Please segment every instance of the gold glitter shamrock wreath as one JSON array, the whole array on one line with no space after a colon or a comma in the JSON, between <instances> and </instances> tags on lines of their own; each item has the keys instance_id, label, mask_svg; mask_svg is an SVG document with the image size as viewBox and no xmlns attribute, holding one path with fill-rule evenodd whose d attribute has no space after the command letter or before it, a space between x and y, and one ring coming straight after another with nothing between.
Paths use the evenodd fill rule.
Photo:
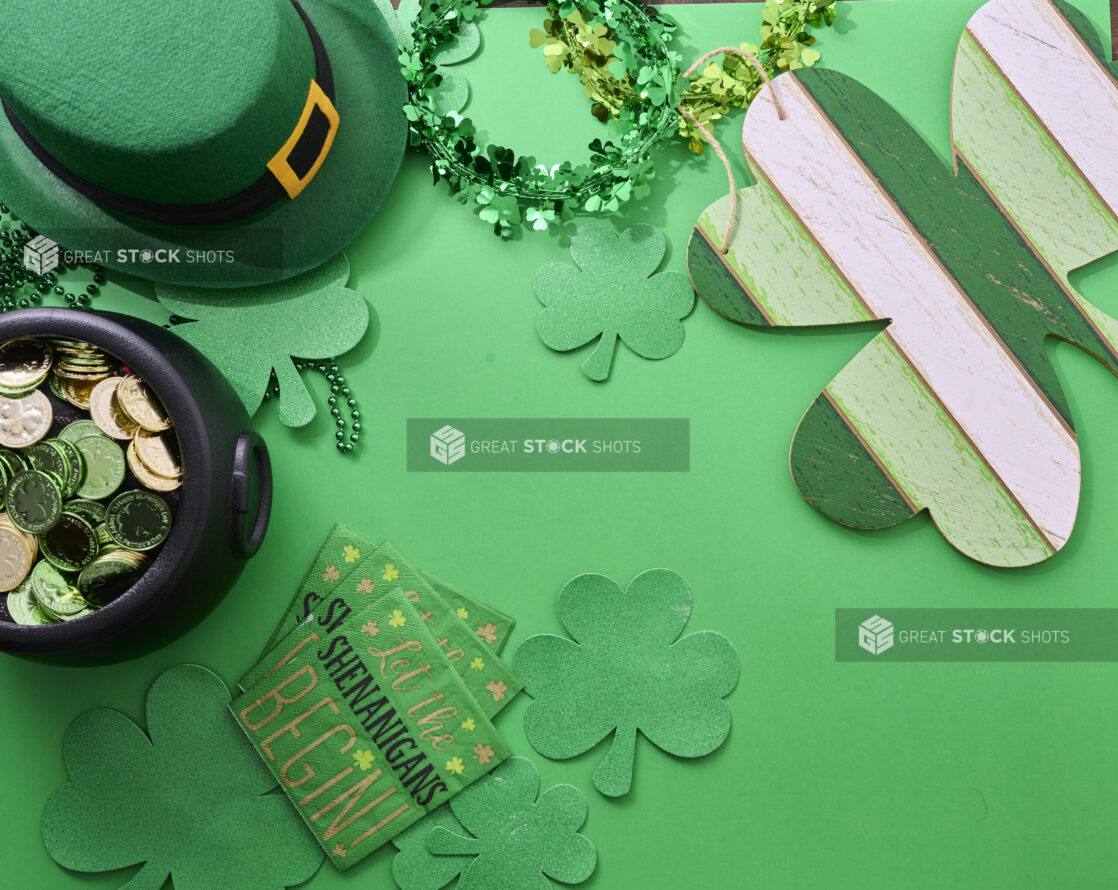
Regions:
<instances>
[{"instance_id":1,"label":"gold glitter shamrock wreath","mask_svg":"<svg viewBox=\"0 0 1118 890\"><path fill-rule=\"evenodd\" d=\"M741 43L740 49L757 59L764 75L741 57L726 53L721 64L712 60L688 77L679 96L679 107L688 113L678 115L678 135L688 140L690 151L700 154L704 151L699 125L711 128L714 122L735 109L748 107L768 79L787 71L813 66L820 56L812 29L834 25L836 17L835 0L767 0L761 13L760 44ZM636 93L646 91L652 72L635 64L630 46L619 35L610 18L590 14L586 4L550 0L543 30L533 29L528 36L531 47L542 47L545 61L553 74L565 69L579 76L586 96L592 100L591 113L604 124L617 117ZM614 63L622 64L620 77L615 74Z\"/></svg>"}]
</instances>

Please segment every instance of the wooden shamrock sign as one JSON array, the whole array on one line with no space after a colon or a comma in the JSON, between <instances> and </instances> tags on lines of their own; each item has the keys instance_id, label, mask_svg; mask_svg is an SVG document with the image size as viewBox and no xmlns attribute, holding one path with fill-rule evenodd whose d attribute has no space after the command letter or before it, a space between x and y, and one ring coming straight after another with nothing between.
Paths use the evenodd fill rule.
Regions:
<instances>
[{"instance_id":1,"label":"wooden shamrock sign","mask_svg":"<svg viewBox=\"0 0 1118 890\"><path fill-rule=\"evenodd\" d=\"M174 326L174 332L204 353L229 379L251 415L256 413L261 404L274 370L280 389L279 419L287 426L304 426L315 417L316 408L293 363L293 357L304 359L334 358L353 348L364 337L369 321L369 308L361 296L346 286L350 273L348 259L341 253L318 268L282 282L232 290L216 290L159 284L156 288L157 298L171 313L194 322Z\"/></svg>"},{"instance_id":2,"label":"wooden shamrock sign","mask_svg":"<svg viewBox=\"0 0 1118 890\"><path fill-rule=\"evenodd\" d=\"M807 501L834 521L862 530L892 526L926 509L942 536L961 552L988 565L1024 567L1058 553L1071 535L1077 511L1081 470L1074 425L1065 394L1044 349L1048 336L1072 342L1118 373L1118 324L1073 290L1068 273L1118 249L1118 81L1094 31L1076 8L1051 0L992 0L971 19L957 49L951 109L955 172L945 168L933 150L897 112L868 88L836 72L812 69L781 75L753 102L743 129L743 148L757 184L737 192L742 211L726 255L719 248L729 212L729 196L706 209L693 234L687 259L692 282L702 298L721 315L742 325L805 326L887 321L889 325L841 371L805 413L792 443L790 463L796 486Z\"/></svg>"}]
</instances>

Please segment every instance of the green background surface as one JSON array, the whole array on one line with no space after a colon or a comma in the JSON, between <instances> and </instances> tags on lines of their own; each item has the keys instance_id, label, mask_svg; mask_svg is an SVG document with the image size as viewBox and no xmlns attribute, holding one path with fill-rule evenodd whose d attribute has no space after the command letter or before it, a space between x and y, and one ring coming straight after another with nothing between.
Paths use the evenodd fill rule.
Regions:
<instances>
[{"instance_id":1,"label":"green background surface","mask_svg":"<svg viewBox=\"0 0 1118 890\"><path fill-rule=\"evenodd\" d=\"M716 629L731 638L742 656L742 681L729 699L735 725L726 746L702 761L679 761L639 740L633 793L615 802L594 792L590 778L606 747L561 764L536 756L523 736L523 695L497 721L514 749L538 763L545 787L565 781L584 790L591 806L585 832L599 848L600 864L587 890L688 887L827 888L1104 888L1118 884L1118 757L1113 664L835 664L834 608L1114 606L1114 542L1118 534L1117 382L1095 361L1063 343L1050 346L1080 432L1085 478L1078 524L1069 546L1042 566L1014 571L987 569L951 551L924 516L885 532L850 532L820 517L800 499L788 476L786 453L798 419L819 391L873 334L874 326L824 332L763 332L732 326L700 304L687 321L684 348L665 362L648 362L621 348L609 383L595 386L579 371L583 355L553 354L535 336L532 278L540 264L567 260L565 237L547 232L504 244L430 181L423 157L412 154L383 210L350 251L354 284L376 311L371 336L343 362L364 414L360 453L348 460L333 452L333 428L323 418L302 432L283 429L267 404L258 422L272 449L277 489L272 527L265 546L219 609L183 639L145 658L112 667L61 670L0 655L0 735L5 768L0 828L0 888L119 887L130 874L71 875L49 861L38 835L39 812L50 791L65 780L59 748L68 721L90 706L113 706L140 720L147 687L163 669L180 662L204 663L232 683L252 665L331 524L339 519L372 538L390 538L409 559L518 617L506 657L531 633L560 632L555 597L569 577L590 570L624 583L645 568L664 566L683 574L696 594L689 630ZM692 468L685 474L407 474L405 467L406 418L437 417L688 417L692 424ZM822 36L823 63L861 79L891 101L947 160L949 87L955 44L978 0L840 3L840 32ZM504 8L485 17L483 53L465 68L476 91L469 111L488 134L550 163L582 155L597 129L572 75L551 76L526 39L541 10ZM684 270L686 239L700 212L727 189L714 153L694 159L680 143L660 151L654 194L615 223L649 222L663 228L671 246L666 268ZM685 60L716 46L757 40L758 6L675 6ZM344 877L326 864L308 887L391 887L391 850L384 850ZM1118 268L1105 262L1079 279L1087 297L1118 313ZM111 288L99 305L166 320L143 289ZM719 128L740 176L739 115ZM1110 31L1106 0L1078 0L1102 33ZM323 380L310 378L321 407Z\"/></svg>"}]
</instances>

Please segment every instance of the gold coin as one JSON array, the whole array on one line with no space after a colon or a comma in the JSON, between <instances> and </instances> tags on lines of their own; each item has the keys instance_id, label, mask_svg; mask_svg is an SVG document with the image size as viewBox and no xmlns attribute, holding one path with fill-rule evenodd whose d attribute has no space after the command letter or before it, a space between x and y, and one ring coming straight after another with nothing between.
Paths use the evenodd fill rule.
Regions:
<instances>
[{"instance_id":1,"label":"gold coin","mask_svg":"<svg viewBox=\"0 0 1118 890\"><path fill-rule=\"evenodd\" d=\"M22 398L0 397L0 444L12 448L24 448L44 438L49 430L53 419L53 411L49 400L43 392L35 391Z\"/></svg>"},{"instance_id":2,"label":"gold coin","mask_svg":"<svg viewBox=\"0 0 1118 890\"><path fill-rule=\"evenodd\" d=\"M144 381L133 374L122 379L117 391L117 401L126 414L138 425L145 430L157 433L168 429L172 426L161 403Z\"/></svg>"},{"instance_id":3,"label":"gold coin","mask_svg":"<svg viewBox=\"0 0 1118 890\"><path fill-rule=\"evenodd\" d=\"M54 368L56 372L67 371L83 375L89 376L100 373L105 374L109 373L113 366L106 362L98 362L94 363L84 362L80 363L76 362L69 362L64 359L59 359L55 364Z\"/></svg>"},{"instance_id":4,"label":"gold coin","mask_svg":"<svg viewBox=\"0 0 1118 890\"><path fill-rule=\"evenodd\" d=\"M82 372L71 371L67 369L62 365L57 365L54 370L55 376L61 379L67 379L85 382L94 383L99 382L112 375L112 369L108 368L99 369L94 372L84 368Z\"/></svg>"},{"instance_id":5,"label":"gold coin","mask_svg":"<svg viewBox=\"0 0 1118 890\"><path fill-rule=\"evenodd\" d=\"M62 390L67 400L75 406L83 410L89 410L90 396L97 381L81 381L64 377L62 384Z\"/></svg>"},{"instance_id":6,"label":"gold coin","mask_svg":"<svg viewBox=\"0 0 1118 890\"><path fill-rule=\"evenodd\" d=\"M99 348L90 344L77 341L55 339L51 341L51 345L57 355L100 360L108 360L106 353Z\"/></svg>"},{"instance_id":7,"label":"gold coin","mask_svg":"<svg viewBox=\"0 0 1118 890\"><path fill-rule=\"evenodd\" d=\"M31 571L32 555L27 543L13 526L0 524L0 592L8 592L18 587Z\"/></svg>"},{"instance_id":8,"label":"gold coin","mask_svg":"<svg viewBox=\"0 0 1118 890\"><path fill-rule=\"evenodd\" d=\"M139 427L120 409L115 397L121 378L117 377L110 377L97 384L91 393L89 411L93 420L101 431L111 438L122 440L130 440Z\"/></svg>"},{"instance_id":9,"label":"gold coin","mask_svg":"<svg viewBox=\"0 0 1118 890\"><path fill-rule=\"evenodd\" d=\"M13 523L8 513L5 511L0 513L0 526L7 526L17 530L19 534L30 542L35 536L21 531Z\"/></svg>"},{"instance_id":10,"label":"gold coin","mask_svg":"<svg viewBox=\"0 0 1118 890\"><path fill-rule=\"evenodd\" d=\"M0 346L0 385L9 388L20 388L33 385L44 380L52 365L52 353L47 344L37 339L24 338L6 342Z\"/></svg>"},{"instance_id":11,"label":"gold coin","mask_svg":"<svg viewBox=\"0 0 1118 890\"><path fill-rule=\"evenodd\" d=\"M140 430L133 436L133 443L139 460L153 473L168 478L179 478L182 474L182 469L167 441L160 433L150 433Z\"/></svg>"},{"instance_id":12,"label":"gold coin","mask_svg":"<svg viewBox=\"0 0 1118 890\"><path fill-rule=\"evenodd\" d=\"M152 490L162 492L169 492L178 489L182 483L182 478L168 478L152 472L139 458L136 451L136 443L134 439L127 448L126 455L129 467L137 480L146 487Z\"/></svg>"},{"instance_id":13,"label":"gold coin","mask_svg":"<svg viewBox=\"0 0 1118 890\"><path fill-rule=\"evenodd\" d=\"M37 536L27 533L21 531L12 523L8 514L5 512L0 514L0 528L8 528L15 532L24 542L30 554L31 564L33 565L37 558L38 552L38 547Z\"/></svg>"},{"instance_id":14,"label":"gold coin","mask_svg":"<svg viewBox=\"0 0 1118 890\"><path fill-rule=\"evenodd\" d=\"M116 362L104 353L96 351L88 352L83 352L61 347L56 344L54 350L56 363L65 363L77 365L90 365L94 364L105 365L113 364Z\"/></svg>"}]
</instances>

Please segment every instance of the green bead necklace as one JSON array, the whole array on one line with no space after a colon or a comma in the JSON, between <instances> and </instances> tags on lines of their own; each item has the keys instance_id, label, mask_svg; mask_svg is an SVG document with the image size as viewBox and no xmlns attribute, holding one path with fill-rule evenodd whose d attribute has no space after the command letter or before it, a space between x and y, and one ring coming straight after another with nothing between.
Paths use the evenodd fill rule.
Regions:
<instances>
[{"instance_id":1,"label":"green bead necklace","mask_svg":"<svg viewBox=\"0 0 1118 890\"><path fill-rule=\"evenodd\" d=\"M339 452L346 454L353 453L360 439L361 424L358 404L346 382L344 375L335 361L320 361L298 360L294 363L297 371L311 370L323 374L330 386L331 394L327 401L331 414L336 424L336 446ZM279 386L274 375L265 394L265 399L279 398ZM346 435L347 419L343 414L342 399L350 428L350 432Z\"/></svg>"},{"instance_id":2,"label":"green bead necklace","mask_svg":"<svg viewBox=\"0 0 1118 890\"><path fill-rule=\"evenodd\" d=\"M44 297L62 297L70 308L89 309L106 281L105 270L99 266L60 262L55 269L42 274L29 270L24 263L24 252L26 245L39 234L30 229L4 204L0 204L0 313L44 304ZM82 289L80 284L71 283L72 290L60 283L70 273L82 269L92 272L92 282Z\"/></svg>"}]
</instances>

